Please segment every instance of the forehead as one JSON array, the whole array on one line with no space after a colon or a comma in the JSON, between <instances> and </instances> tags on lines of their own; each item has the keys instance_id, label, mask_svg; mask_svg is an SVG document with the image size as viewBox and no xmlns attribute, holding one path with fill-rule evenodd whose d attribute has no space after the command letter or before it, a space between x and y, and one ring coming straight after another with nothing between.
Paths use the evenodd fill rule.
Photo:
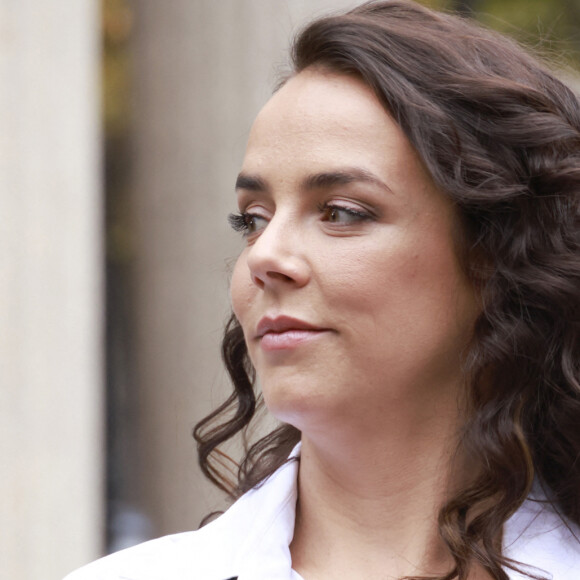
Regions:
<instances>
[{"instance_id":1,"label":"forehead","mask_svg":"<svg viewBox=\"0 0 580 580\"><path fill-rule=\"evenodd\" d=\"M277 120L283 122L303 120L309 123L316 121L348 122L354 109L365 116L359 120L363 122L370 116L382 116L386 114L371 89L356 77L333 73L316 69L308 69L290 78L271 98L262 109L256 120L257 124Z\"/></svg>"},{"instance_id":2,"label":"forehead","mask_svg":"<svg viewBox=\"0 0 580 580\"><path fill-rule=\"evenodd\" d=\"M280 179L288 171L316 171L354 165L374 173L388 181L397 181L397 176L410 170L423 178L427 176L414 150L399 127L383 107L372 90L358 78L314 69L307 69L292 78L271 98L258 115L250 133L243 171L260 172L275 171Z\"/></svg>"}]
</instances>

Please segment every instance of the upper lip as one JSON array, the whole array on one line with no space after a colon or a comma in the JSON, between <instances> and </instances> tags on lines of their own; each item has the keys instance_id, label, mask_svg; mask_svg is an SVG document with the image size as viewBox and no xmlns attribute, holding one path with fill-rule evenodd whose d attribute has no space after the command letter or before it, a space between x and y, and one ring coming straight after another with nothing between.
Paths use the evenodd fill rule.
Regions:
<instances>
[{"instance_id":1,"label":"upper lip","mask_svg":"<svg viewBox=\"0 0 580 580\"><path fill-rule=\"evenodd\" d=\"M323 330L322 328L293 317L285 316L277 316L273 318L271 317L265 316L258 323L255 337L260 338L269 332L279 333L291 330Z\"/></svg>"}]
</instances>

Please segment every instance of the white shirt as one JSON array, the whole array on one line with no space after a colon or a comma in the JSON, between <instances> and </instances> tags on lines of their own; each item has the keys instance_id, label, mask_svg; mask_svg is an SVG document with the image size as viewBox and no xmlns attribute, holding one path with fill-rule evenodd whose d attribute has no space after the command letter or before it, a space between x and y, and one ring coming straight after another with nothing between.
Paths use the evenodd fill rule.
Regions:
<instances>
[{"instance_id":1,"label":"white shirt","mask_svg":"<svg viewBox=\"0 0 580 580\"><path fill-rule=\"evenodd\" d=\"M297 494L298 456L300 447L296 446L290 459L260 486L246 493L219 518L197 531L173 535L150 541L105 557L70 574L64 580L228 580L236 577L240 580L303 580L292 568L289 546L293 536ZM528 500L504 526L504 555L539 569L554 580L580 580L580 543L550 507ZM509 580L522 580L527 578L508 569ZM574 533L580 539L580 529L573 527Z\"/></svg>"}]
</instances>

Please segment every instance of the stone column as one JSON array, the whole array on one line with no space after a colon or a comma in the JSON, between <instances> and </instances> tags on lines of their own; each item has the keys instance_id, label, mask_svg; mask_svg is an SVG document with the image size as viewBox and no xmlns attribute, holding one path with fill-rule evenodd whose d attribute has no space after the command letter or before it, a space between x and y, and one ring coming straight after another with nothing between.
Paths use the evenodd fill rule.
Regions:
<instances>
[{"instance_id":1,"label":"stone column","mask_svg":"<svg viewBox=\"0 0 580 580\"><path fill-rule=\"evenodd\" d=\"M101 206L99 182L99 14L96 0L0 0L0 439L0 553L1 577L21 580L56 579L101 553L102 492L101 273Z\"/></svg>"}]
</instances>

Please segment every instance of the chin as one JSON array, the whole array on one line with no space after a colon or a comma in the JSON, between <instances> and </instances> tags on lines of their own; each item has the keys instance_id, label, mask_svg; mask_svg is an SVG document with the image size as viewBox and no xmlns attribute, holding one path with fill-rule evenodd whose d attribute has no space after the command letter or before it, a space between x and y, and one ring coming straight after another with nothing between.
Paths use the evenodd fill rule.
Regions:
<instances>
[{"instance_id":1,"label":"chin","mask_svg":"<svg viewBox=\"0 0 580 580\"><path fill-rule=\"evenodd\" d=\"M279 420L293 425L300 417L309 412L312 412L313 405L311 399L306 392L298 392L294 385L290 388L286 389L282 389L278 387L274 390L265 390L263 393L266 406L270 413Z\"/></svg>"},{"instance_id":2,"label":"chin","mask_svg":"<svg viewBox=\"0 0 580 580\"><path fill-rule=\"evenodd\" d=\"M327 388L325 393L318 393L307 383L303 382L304 388L297 388L298 381L294 380L291 384L283 385L277 384L275 389L263 389L263 393L265 404L270 413L278 420L291 425L305 433L319 429L323 425L329 425L342 415L336 400L329 400Z\"/></svg>"}]
</instances>

